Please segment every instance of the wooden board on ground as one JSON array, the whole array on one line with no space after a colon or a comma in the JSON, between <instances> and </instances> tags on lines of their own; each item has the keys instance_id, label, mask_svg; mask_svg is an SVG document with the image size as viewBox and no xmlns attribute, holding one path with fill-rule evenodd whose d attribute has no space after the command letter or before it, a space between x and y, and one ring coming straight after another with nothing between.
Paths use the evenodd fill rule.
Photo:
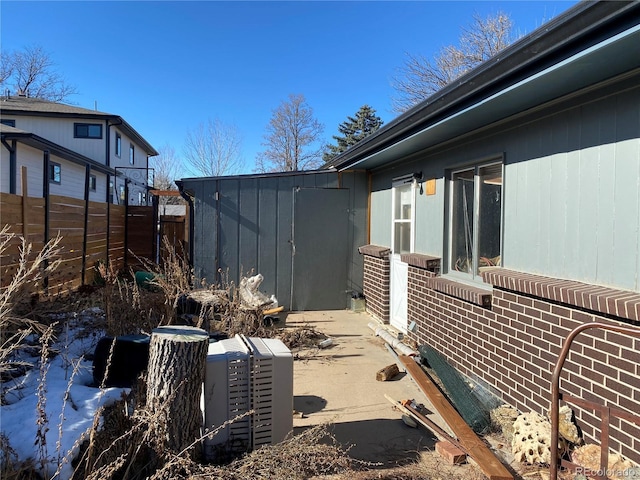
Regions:
<instances>
[{"instance_id":1,"label":"wooden board on ground","mask_svg":"<svg viewBox=\"0 0 640 480\"><path fill-rule=\"evenodd\" d=\"M399 358L411 376L426 396L434 407L447 423L454 433L463 449L472 457L486 476L491 480L514 480L513 476L488 447L462 418L447 399L412 357L400 355Z\"/></svg>"}]
</instances>

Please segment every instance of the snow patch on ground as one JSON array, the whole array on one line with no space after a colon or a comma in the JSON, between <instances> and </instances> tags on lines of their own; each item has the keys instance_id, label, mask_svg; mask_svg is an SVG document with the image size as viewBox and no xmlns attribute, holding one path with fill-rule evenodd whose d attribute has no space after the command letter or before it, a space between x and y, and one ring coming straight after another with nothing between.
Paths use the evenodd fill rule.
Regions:
<instances>
[{"instance_id":1,"label":"snow patch on ground","mask_svg":"<svg viewBox=\"0 0 640 480\"><path fill-rule=\"evenodd\" d=\"M77 441L91 428L96 410L101 406L110 405L127 393L129 389L117 388L101 389L93 385L92 361L87 359L91 357L103 332L95 329L95 323L102 323L103 312L98 308L92 308L79 313L57 314L54 318L63 329L51 346L56 354L50 358L45 369L40 369L40 349L36 338L30 338L32 347L20 350L19 360L32 365L25 374L2 385L5 405L0 406L0 430L9 440L11 446L21 460L33 459L36 466L41 467L40 451L44 450L36 444L38 428L38 387L43 373L45 378L45 402L44 409L48 423L44 445L47 458L40 472L44 478L52 478L62 461L66 459L57 479L70 479L73 470L70 464L78 449Z\"/></svg>"}]
</instances>

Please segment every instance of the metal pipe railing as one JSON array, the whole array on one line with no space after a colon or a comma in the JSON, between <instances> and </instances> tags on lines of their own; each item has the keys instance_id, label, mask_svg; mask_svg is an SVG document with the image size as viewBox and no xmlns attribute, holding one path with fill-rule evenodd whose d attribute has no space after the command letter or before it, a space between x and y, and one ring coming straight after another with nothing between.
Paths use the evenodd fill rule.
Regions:
<instances>
[{"instance_id":1,"label":"metal pipe railing","mask_svg":"<svg viewBox=\"0 0 640 480\"><path fill-rule=\"evenodd\" d=\"M567 356L568 356L572 343L577 336L584 331L590 329L600 329L609 330L624 334L640 337L640 328L618 326L611 324L594 322L581 325L570 332L565 341L560 353L552 375L551 424L551 447L550 480L557 480L559 461L558 455L559 425L559 402L561 398L560 389L560 376ZM613 410L609 408L603 408L602 423L601 457L600 462L600 471L606 471L608 464L608 448L609 426L610 416L617 416ZM632 420L640 424L640 417L632 415L624 415L625 418L632 417Z\"/></svg>"}]
</instances>

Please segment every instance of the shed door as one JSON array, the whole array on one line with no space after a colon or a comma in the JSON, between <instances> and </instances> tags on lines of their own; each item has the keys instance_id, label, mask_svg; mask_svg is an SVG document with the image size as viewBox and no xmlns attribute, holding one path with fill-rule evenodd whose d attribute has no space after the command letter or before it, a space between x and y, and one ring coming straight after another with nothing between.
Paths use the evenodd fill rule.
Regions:
<instances>
[{"instance_id":1,"label":"shed door","mask_svg":"<svg viewBox=\"0 0 640 480\"><path fill-rule=\"evenodd\" d=\"M290 311L345 309L347 304L347 271L349 246L348 237L348 221L349 189L340 189L295 188L293 200L292 249L292 278Z\"/></svg>"}]
</instances>

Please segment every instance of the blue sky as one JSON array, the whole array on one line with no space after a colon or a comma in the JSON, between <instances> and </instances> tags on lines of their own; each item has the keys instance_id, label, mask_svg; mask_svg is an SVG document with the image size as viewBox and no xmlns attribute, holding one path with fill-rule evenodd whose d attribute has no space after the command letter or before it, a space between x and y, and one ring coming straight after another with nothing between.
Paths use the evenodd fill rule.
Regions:
<instances>
[{"instance_id":1,"label":"blue sky","mask_svg":"<svg viewBox=\"0 0 640 480\"><path fill-rule=\"evenodd\" d=\"M433 57L443 46L457 43L461 27L469 24L474 13L486 16L501 10L512 17L517 35L527 34L576 3L570 0L556 1L352 1L290 2L147 1L1 1L1 48L8 51L39 44L49 53L58 71L80 92L68 100L75 105L121 115L157 149L170 144L180 157L186 133L214 117L237 126L243 137L244 174L253 171L256 154L263 150L263 136L273 110L291 94L304 94L317 119L325 126L325 141L330 142L339 124L365 104L371 105L386 123L396 116L391 107L392 79L408 53Z\"/></svg>"}]
</instances>

